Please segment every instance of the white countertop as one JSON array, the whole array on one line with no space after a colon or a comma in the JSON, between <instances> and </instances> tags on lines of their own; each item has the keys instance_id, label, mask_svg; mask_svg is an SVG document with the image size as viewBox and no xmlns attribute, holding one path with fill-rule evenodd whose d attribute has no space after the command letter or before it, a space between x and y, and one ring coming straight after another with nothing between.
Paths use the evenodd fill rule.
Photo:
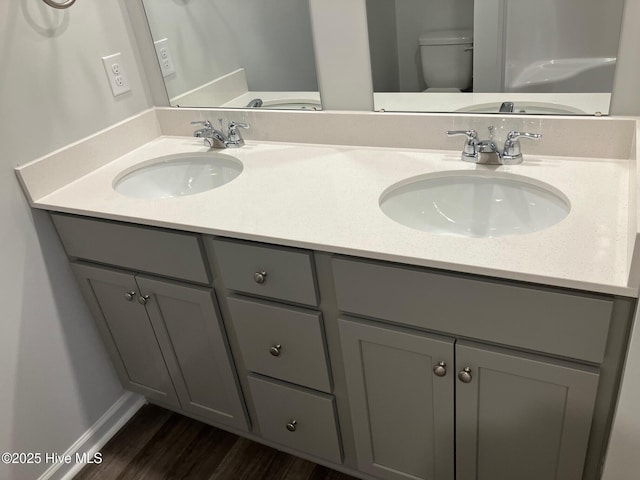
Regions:
<instances>
[{"instance_id":1,"label":"white countertop","mask_svg":"<svg viewBox=\"0 0 640 480\"><path fill-rule=\"evenodd\" d=\"M459 152L448 151L251 142L242 148L214 151L240 159L244 165L243 173L232 182L216 189L190 196L159 200L129 199L112 188L113 180L123 171L155 157L177 153L207 151L198 138L162 136L47 195L31 200L34 207L51 210L331 252L604 293L638 296L637 289L629 286L630 243L635 236L629 234L629 197L630 175L635 175L635 162L629 160L576 158L526 155L522 165L493 167L479 166L461 161ZM495 168L549 184L564 193L571 202L571 212L562 222L539 232L493 238L474 238L434 235L400 225L383 214L378 205L380 194L390 186L407 178L432 172L472 170Z\"/></svg>"}]
</instances>

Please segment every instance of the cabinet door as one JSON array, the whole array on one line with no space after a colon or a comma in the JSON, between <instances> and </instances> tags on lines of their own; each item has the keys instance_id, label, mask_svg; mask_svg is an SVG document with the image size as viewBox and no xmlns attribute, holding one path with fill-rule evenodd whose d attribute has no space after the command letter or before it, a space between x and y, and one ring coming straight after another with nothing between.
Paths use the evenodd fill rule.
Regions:
<instances>
[{"instance_id":1,"label":"cabinet door","mask_svg":"<svg viewBox=\"0 0 640 480\"><path fill-rule=\"evenodd\" d=\"M219 423L247 431L248 427L243 401L238 383L235 369L211 289L162 281L138 275L136 280L142 292L149 297L146 305L182 405L183 410Z\"/></svg>"},{"instance_id":2,"label":"cabinet door","mask_svg":"<svg viewBox=\"0 0 640 480\"><path fill-rule=\"evenodd\" d=\"M339 324L350 407L355 438L359 469L382 479L395 480L403 479L452 480L454 473L454 386L453 339L340 319ZM437 376L434 370L441 361L447 365L436 371L444 376Z\"/></svg>"},{"instance_id":3,"label":"cabinet door","mask_svg":"<svg viewBox=\"0 0 640 480\"><path fill-rule=\"evenodd\" d=\"M456 346L456 369L465 381L458 377L456 389L456 467L458 480L581 480L598 382L597 371L565 363L554 363L531 356L519 355L458 342Z\"/></svg>"},{"instance_id":4,"label":"cabinet door","mask_svg":"<svg viewBox=\"0 0 640 480\"><path fill-rule=\"evenodd\" d=\"M121 381L126 389L136 392L170 406L179 407L179 402L153 328L144 306L138 302L139 290L132 274L80 264L73 263L72 268L80 284L81 289L91 309L99 329Z\"/></svg>"}]
</instances>

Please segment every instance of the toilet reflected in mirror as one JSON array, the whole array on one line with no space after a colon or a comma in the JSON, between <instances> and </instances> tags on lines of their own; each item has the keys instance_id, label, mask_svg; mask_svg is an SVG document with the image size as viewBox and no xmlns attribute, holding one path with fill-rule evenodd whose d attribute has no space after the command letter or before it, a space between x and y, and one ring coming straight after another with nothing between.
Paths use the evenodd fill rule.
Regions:
<instances>
[{"instance_id":1,"label":"toilet reflected in mirror","mask_svg":"<svg viewBox=\"0 0 640 480\"><path fill-rule=\"evenodd\" d=\"M425 91L455 92L468 91L472 85L473 57L473 36L471 30L447 30L426 32L419 37L420 55L423 77L427 87Z\"/></svg>"}]
</instances>

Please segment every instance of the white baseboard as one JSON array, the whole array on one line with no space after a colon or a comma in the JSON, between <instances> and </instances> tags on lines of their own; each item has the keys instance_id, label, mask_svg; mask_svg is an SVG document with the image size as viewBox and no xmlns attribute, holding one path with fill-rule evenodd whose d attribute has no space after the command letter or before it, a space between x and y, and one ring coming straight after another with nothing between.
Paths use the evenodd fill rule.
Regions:
<instances>
[{"instance_id":1,"label":"white baseboard","mask_svg":"<svg viewBox=\"0 0 640 480\"><path fill-rule=\"evenodd\" d=\"M90 458L103 447L146 402L145 398L131 392L127 392L112 405L107 412L78 439L63 455L69 455L75 460L76 453L81 454L87 453ZM71 480L86 464L73 462L69 463L53 463L37 480Z\"/></svg>"}]
</instances>

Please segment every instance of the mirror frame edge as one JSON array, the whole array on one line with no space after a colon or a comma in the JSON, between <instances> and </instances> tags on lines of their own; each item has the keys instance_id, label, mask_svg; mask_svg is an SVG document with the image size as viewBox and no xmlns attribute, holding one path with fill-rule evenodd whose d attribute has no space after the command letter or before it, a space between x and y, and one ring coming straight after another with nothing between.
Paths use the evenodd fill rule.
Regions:
<instances>
[{"instance_id":1,"label":"mirror frame edge","mask_svg":"<svg viewBox=\"0 0 640 480\"><path fill-rule=\"evenodd\" d=\"M171 107L167 90L166 89L154 47L154 43L150 28L142 0L128 0L121 2L125 5L133 32L135 42L143 68L142 69L151 98L152 103L154 107Z\"/></svg>"}]
</instances>

